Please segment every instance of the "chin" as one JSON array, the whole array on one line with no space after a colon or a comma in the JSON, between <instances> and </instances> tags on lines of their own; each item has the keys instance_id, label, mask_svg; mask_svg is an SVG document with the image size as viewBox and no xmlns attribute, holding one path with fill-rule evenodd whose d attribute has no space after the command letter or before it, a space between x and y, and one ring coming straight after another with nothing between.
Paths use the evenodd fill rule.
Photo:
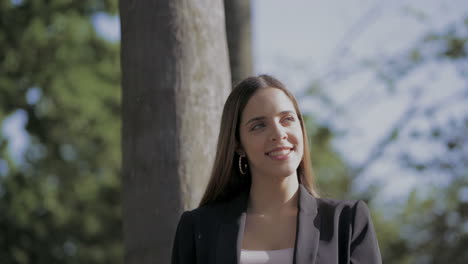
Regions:
<instances>
[{"instance_id":1,"label":"chin","mask_svg":"<svg viewBox=\"0 0 468 264\"><path fill-rule=\"evenodd\" d=\"M272 175L274 175L278 177L286 178L296 174L297 170L297 168L288 168L286 169L281 169L275 170L270 173Z\"/></svg>"}]
</instances>

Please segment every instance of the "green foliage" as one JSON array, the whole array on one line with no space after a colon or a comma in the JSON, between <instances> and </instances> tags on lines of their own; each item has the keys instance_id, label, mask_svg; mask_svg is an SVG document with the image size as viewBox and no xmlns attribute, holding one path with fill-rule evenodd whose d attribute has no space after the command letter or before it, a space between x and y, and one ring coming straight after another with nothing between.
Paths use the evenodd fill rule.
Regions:
<instances>
[{"instance_id":1,"label":"green foliage","mask_svg":"<svg viewBox=\"0 0 468 264\"><path fill-rule=\"evenodd\" d=\"M426 160L417 159L409 155L404 155L402 159L404 165L423 173L438 175L434 183L429 187L412 193L408 200L404 209L398 217L402 230L401 236L409 245L407 254L412 254L416 262L443 263L448 260L452 263L465 263L468 255L465 249L468 244L468 157L467 153L468 139L468 116L463 120L447 120L445 124L427 131L419 140L437 140L437 144L446 147ZM437 130L437 137L434 137L434 130Z\"/></svg>"},{"instance_id":2,"label":"green foliage","mask_svg":"<svg viewBox=\"0 0 468 264\"><path fill-rule=\"evenodd\" d=\"M331 144L332 140L335 136L334 132L328 127L316 123L311 115L305 115L305 121L308 134L313 168L321 196L325 197L342 198L348 198L351 193L351 169L337 152Z\"/></svg>"},{"instance_id":3,"label":"green foliage","mask_svg":"<svg viewBox=\"0 0 468 264\"><path fill-rule=\"evenodd\" d=\"M468 219L468 173L444 187L433 186L430 191L430 195L423 195L419 192L415 191L409 197L405 207L398 218L398 223L400 227L400 234L403 240L407 244L405 248L390 255L393 258L404 255L411 256L413 263L444 263L450 260L450 263L461 264L466 262L468 255L465 249L468 242L468 228L466 220Z\"/></svg>"},{"instance_id":4,"label":"green foliage","mask_svg":"<svg viewBox=\"0 0 468 264\"><path fill-rule=\"evenodd\" d=\"M22 160L13 159L7 147L9 143L5 135L0 135L0 164L4 171L0 176L0 263L119 263L123 262L120 197L120 96L119 45L108 42L96 34L91 22L91 17L98 12L116 13L117 1L24 1L14 4L10 1L2 1L0 5L0 73L0 122L10 115L19 111L27 116L26 131L30 142ZM32 92L40 95L37 101L26 100Z\"/></svg>"}]
</instances>

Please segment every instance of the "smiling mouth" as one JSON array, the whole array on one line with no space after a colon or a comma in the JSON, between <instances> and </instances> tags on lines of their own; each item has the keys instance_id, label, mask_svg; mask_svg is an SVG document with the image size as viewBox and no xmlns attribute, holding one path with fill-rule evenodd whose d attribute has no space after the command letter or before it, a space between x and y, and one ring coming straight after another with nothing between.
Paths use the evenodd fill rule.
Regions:
<instances>
[{"instance_id":1,"label":"smiling mouth","mask_svg":"<svg viewBox=\"0 0 468 264\"><path fill-rule=\"evenodd\" d=\"M273 151L266 153L265 154L270 157L276 159L283 159L287 158L290 153L295 150L294 146L293 148L288 148L277 150L278 151Z\"/></svg>"}]
</instances>

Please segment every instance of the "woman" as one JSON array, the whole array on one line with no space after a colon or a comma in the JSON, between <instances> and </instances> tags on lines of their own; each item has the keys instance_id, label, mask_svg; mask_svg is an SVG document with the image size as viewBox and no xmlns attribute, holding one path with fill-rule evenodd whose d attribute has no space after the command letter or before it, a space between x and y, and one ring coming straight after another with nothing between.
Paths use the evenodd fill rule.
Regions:
<instances>
[{"instance_id":1,"label":"woman","mask_svg":"<svg viewBox=\"0 0 468 264\"><path fill-rule=\"evenodd\" d=\"M319 198L315 189L312 172L305 124L295 99L279 80L267 75L244 79L233 89L224 106L216 155L211 177L199 208L183 213L177 228L172 255L172 263L219 263L223 264L234 263L248 264L259 263L381 263L379 248L367 206L361 201L343 201Z\"/></svg>"}]
</instances>

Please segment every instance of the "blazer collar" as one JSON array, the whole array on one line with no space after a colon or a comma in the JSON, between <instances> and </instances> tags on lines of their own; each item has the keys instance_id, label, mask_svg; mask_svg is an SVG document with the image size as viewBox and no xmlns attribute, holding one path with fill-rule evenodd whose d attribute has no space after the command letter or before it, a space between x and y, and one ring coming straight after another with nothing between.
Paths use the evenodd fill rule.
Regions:
<instances>
[{"instance_id":1,"label":"blazer collar","mask_svg":"<svg viewBox=\"0 0 468 264\"><path fill-rule=\"evenodd\" d=\"M317 217L317 202L316 198L312 196L301 183L299 190L299 197L298 204L299 210L297 218L296 238L293 263L297 264L316 263L316 258L318 251L320 232L320 217Z\"/></svg>"},{"instance_id":2,"label":"blazer collar","mask_svg":"<svg viewBox=\"0 0 468 264\"><path fill-rule=\"evenodd\" d=\"M240 250L237 241L240 227L243 225L242 221L245 221L245 217L242 217L244 212L246 212L249 194L247 191L243 192L228 203L222 210L225 210L224 215L219 226L219 229L216 242L215 263L237 264Z\"/></svg>"},{"instance_id":3,"label":"blazer collar","mask_svg":"<svg viewBox=\"0 0 468 264\"><path fill-rule=\"evenodd\" d=\"M319 239L320 233L319 229L320 225L320 219L317 215L317 203L316 198L312 196L301 183L299 187L298 211L297 222L295 246L293 263L298 264L315 263L318 250ZM216 263L237 264L241 245L237 243L240 228L245 220L245 213L247 209L247 205L249 196L249 192L243 192L226 205L225 210L225 216L221 221L218 233L216 247Z\"/></svg>"}]
</instances>

